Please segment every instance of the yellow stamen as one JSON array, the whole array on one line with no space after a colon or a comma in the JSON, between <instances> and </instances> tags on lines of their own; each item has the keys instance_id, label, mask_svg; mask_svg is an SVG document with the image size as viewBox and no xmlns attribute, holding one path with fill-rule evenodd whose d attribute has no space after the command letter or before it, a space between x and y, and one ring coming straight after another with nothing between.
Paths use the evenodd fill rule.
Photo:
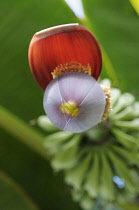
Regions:
<instances>
[{"instance_id":1,"label":"yellow stamen","mask_svg":"<svg viewBox=\"0 0 139 210\"><path fill-rule=\"evenodd\" d=\"M101 86L105 94L106 100L106 104L104 113L102 117L102 121L106 120L108 117L109 112L112 110L111 97L111 90L110 86L102 85Z\"/></svg>"},{"instance_id":2,"label":"yellow stamen","mask_svg":"<svg viewBox=\"0 0 139 210\"><path fill-rule=\"evenodd\" d=\"M70 101L66 102L62 102L60 105L60 109L63 114L68 114L72 116L70 117L74 117L78 115L79 113L79 107L77 107L77 106L74 102Z\"/></svg>"},{"instance_id":3,"label":"yellow stamen","mask_svg":"<svg viewBox=\"0 0 139 210\"><path fill-rule=\"evenodd\" d=\"M87 66L83 66L83 65L75 61L71 61L70 63L61 64L55 68L53 72L51 73L53 78L54 79L61 74L68 72L80 72L85 73L89 75L91 75L91 68L89 64Z\"/></svg>"}]
</instances>

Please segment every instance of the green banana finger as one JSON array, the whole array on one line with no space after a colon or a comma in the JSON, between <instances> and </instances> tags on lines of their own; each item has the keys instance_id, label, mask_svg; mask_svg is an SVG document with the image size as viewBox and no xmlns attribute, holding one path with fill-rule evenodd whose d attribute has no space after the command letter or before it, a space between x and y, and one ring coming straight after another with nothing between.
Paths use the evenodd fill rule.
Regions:
<instances>
[{"instance_id":1,"label":"green banana finger","mask_svg":"<svg viewBox=\"0 0 139 210\"><path fill-rule=\"evenodd\" d=\"M78 202L82 199L84 192L81 188L81 190L75 190L74 187L71 191L71 195L74 201L77 202Z\"/></svg>"},{"instance_id":2,"label":"green banana finger","mask_svg":"<svg viewBox=\"0 0 139 210\"><path fill-rule=\"evenodd\" d=\"M129 131L138 131L139 133L139 118L137 118L131 121L115 121L114 125L118 127L123 128ZM138 140L139 142L139 139Z\"/></svg>"},{"instance_id":3,"label":"green banana finger","mask_svg":"<svg viewBox=\"0 0 139 210\"><path fill-rule=\"evenodd\" d=\"M92 210L95 204L95 203L91 197L86 193L85 193L80 202L80 206L85 210Z\"/></svg>"},{"instance_id":4,"label":"green banana finger","mask_svg":"<svg viewBox=\"0 0 139 210\"><path fill-rule=\"evenodd\" d=\"M121 91L120 90L116 88L112 88L111 97L112 95L112 107L114 107L119 99L121 95Z\"/></svg>"},{"instance_id":5,"label":"green banana finger","mask_svg":"<svg viewBox=\"0 0 139 210\"><path fill-rule=\"evenodd\" d=\"M134 178L130 172L129 168L125 165L125 162L121 161L123 160L118 157L120 156L117 156L114 152L110 151L108 151L108 155L113 164L113 166L115 170L115 175L117 175L121 178L125 180L125 186L127 190L131 193L136 193L138 190L138 188L134 179Z\"/></svg>"},{"instance_id":6,"label":"green banana finger","mask_svg":"<svg viewBox=\"0 0 139 210\"><path fill-rule=\"evenodd\" d=\"M37 120L37 124L44 130L48 132L55 132L61 130L59 129L51 123L51 122L47 116L43 115L41 116L39 116Z\"/></svg>"},{"instance_id":7,"label":"green banana finger","mask_svg":"<svg viewBox=\"0 0 139 210\"><path fill-rule=\"evenodd\" d=\"M83 182L86 178L87 173L90 163L90 162L92 158L92 154L88 154L83 160L82 163L78 164L78 165L71 169L66 171L65 174L65 182L68 184L73 186L76 190L80 190L82 187Z\"/></svg>"},{"instance_id":8,"label":"green banana finger","mask_svg":"<svg viewBox=\"0 0 139 210\"><path fill-rule=\"evenodd\" d=\"M121 130L116 128L114 128L111 130L114 135L116 136L116 140L120 143L126 147L130 149L137 149L139 145L139 143L138 139L128 134L127 134Z\"/></svg>"},{"instance_id":9,"label":"green banana finger","mask_svg":"<svg viewBox=\"0 0 139 210\"><path fill-rule=\"evenodd\" d=\"M68 169L74 166L78 161L80 157L80 153L81 154L78 150L80 149L78 147L81 139L81 135L77 134L78 135L74 135L71 140L62 147L60 151L53 159L51 163L52 167L57 171L63 169Z\"/></svg>"},{"instance_id":10,"label":"green banana finger","mask_svg":"<svg viewBox=\"0 0 139 210\"><path fill-rule=\"evenodd\" d=\"M113 180L113 176L114 176L111 168L105 153L103 151L101 154L101 166L102 164L101 171L100 187L99 189L100 195L102 198L110 201L115 199L115 193Z\"/></svg>"},{"instance_id":11,"label":"green banana finger","mask_svg":"<svg viewBox=\"0 0 139 210\"><path fill-rule=\"evenodd\" d=\"M136 164L134 163L139 164L139 156L138 152L133 151L129 151L125 149L121 148L117 146L112 145L111 147L112 151L113 151L118 154L118 155L122 157L126 160L128 160L127 165L129 163L133 164L132 163L134 164Z\"/></svg>"},{"instance_id":12,"label":"green banana finger","mask_svg":"<svg viewBox=\"0 0 139 210\"><path fill-rule=\"evenodd\" d=\"M139 102L135 102L134 104L125 108L125 109L118 113L114 115L113 114L112 120L116 120L114 121L119 120L131 120L135 118L139 117Z\"/></svg>"},{"instance_id":13,"label":"green banana finger","mask_svg":"<svg viewBox=\"0 0 139 210\"><path fill-rule=\"evenodd\" d=\"M57 153L64 143L68 142L73 136L75 134L63 131L59 131L49 135L45 138L44 145L46 147L49 149L49 153L52 154L52 155Z\"/></svg>"},{"instance_id":14,"label":"green banana finger","mask_svg":"<svg viewBox=\"0 0 139 210\"><path fill-rule=\"evenodd\" d=\"M112 116L119 112L123 109L126 108L126 107L131 105L135 101L135 97L131 94L127 93L124 94L119 97L119 99L115 105L114 107L113 105L113 110L110 115Z\"/></svg>"},{"instance_id":15,"label":"green banana finger","mask_svg":"<svg viewBox=\"0 0 139 210\"><path fill-rule=\"evenodd\" d=\"M86 179L86 181L84 185L84 189L87 191L90 196L96 198L98 196L99 182L100 167L99 154L96 152L94 155L92 165L90 167L90 171L89 169L88 175Z\"/></svg>"}]
</instances>

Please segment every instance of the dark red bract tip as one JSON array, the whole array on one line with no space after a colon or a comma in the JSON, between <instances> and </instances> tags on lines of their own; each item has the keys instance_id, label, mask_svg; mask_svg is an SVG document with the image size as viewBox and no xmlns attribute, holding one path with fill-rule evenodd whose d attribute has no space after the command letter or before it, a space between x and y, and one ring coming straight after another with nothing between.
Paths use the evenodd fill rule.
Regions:
<instances>
[{"instance_id":1,"label":"dark red bract tip","mask_svg":"<svg viewBox=\"0 0 139 210\"><path fill-rule=\"evenodd\" d=\"M36 80L41 87L45 89L46 87L53 78L51 73L60 65L65 65L66 63L77 62L84 66L90 65L91 69L91 75L97 80L101 72L102 60L100 48L94 36L84 27L78 24L68 24L66 25L62 25L46 29L36 33L33 37L30 43L28 56L29 58L29 64L32 72Z\"/></svg>"}]
</instances>

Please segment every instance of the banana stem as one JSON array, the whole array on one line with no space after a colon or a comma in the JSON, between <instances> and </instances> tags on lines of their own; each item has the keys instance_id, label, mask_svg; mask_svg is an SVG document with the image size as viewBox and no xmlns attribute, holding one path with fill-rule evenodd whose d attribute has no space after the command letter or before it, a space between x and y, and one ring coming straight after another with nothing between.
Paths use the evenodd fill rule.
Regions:
<instances>
[{"instance_id":1,"label":"banana stem","mask_svg":"<svg viewBox=\"0 0 139 210\"><path fill-rule=\"evenodd\" d=\"M6 109L4 107L0 106L0 127L2 128L15 137L23 143L30 147L31 149L40 154L43 158L48 159L47 151L43 144L44 140L44 136L40 133L38 132L23 121L13 114Z\"/></svg>"}]
</instances>

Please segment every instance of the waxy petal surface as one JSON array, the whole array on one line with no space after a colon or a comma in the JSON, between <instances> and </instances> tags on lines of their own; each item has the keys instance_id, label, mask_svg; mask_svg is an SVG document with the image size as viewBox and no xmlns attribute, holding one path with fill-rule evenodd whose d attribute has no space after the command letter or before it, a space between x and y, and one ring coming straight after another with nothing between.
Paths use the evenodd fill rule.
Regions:
<instances>
[{"instance_id":1,"label":"waxy petal surface","mask_svg":"<svg viewBox=\"0 0 139 210\"><path fill-rule=\"evenodd\" d=\"M28 58L29 56L29 64L32 72L36 80L41 87L45 89L46 87L52 79L52 75L51 74L57 66L72 62L77 62L85 66L90 65L91 69L91 75L97 80L100 74L101 70L102 61L100 49L98 44L94 36L84 27L78 24L66 24L68 25L63 25L55 27L50 28L36 33L33 37L30 44Z\"/></svg>"},{"instance_id":2,"label":"waxy petal surface","mask_svg":"<svg viewBox=\"0 0 139 210\"><path fill-rule=\"evenodd\" d=\"M43 103L45 112L53 124L59 128L63 130L68 131L74 133L79 133L84 131L94 126L101 121L105 108L106 104L106 100L104 92L99 84L93 77L83 73L73 72L69 72L71 73L66 73L61 75L52 81L45 90ZM67 114L63 114L60 109L60 105L63 101L66 102L71 101L75 103L79 108L79 113L76 117L72 117Z\"/></svg>"}]
</instances>

